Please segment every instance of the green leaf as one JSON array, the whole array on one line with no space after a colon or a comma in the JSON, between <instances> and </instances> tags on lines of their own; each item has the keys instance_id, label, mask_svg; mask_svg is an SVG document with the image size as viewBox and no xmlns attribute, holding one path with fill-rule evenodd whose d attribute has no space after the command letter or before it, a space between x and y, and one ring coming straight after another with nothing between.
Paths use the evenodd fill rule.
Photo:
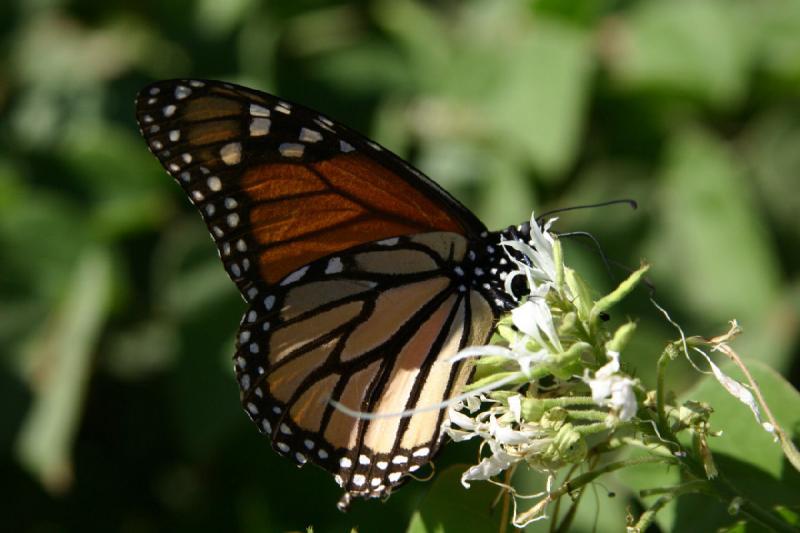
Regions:
<instances>
[{"instance_id":1,"label":"green leaf","mask_svg":"<svg viewBox=\"0 0 800 533\"><path fill-rule=\"evenodd\" d=\"M711 431L722 431L722 436L709 438L709 442L719 474L747 497L769 509L781 503L789 504L800 500L800 475L786 459L780 445L755 420L749 409L725 390L709 372L697 385L679 398L678 403L689 400L701 401L709 404L714 412L711 418ZM682 496L666 506L656 517L657 522L664 531L682 531L686 530L711 531L730 523L731 519L725 505L715 498L704 495ZM757 361L749 361L748 367L765 395L767 403L783 429L796 441L800 423L800 394L774 370ZM672 487L682 482L678 471L646 466L632 470L618 474L628 485L637 489ZM744 377L732 363L720 364L724 373L744 383ZM681 439L686 447L690 447L689 437Z\"/></svg>"},{"instance_id":2,"label":"green leaf","mask_svg":"<svg viewBox=\"0 0 800 533\"><path fill-rule=\"evenodd\" d=\"M496 135L505 144L500 147L505 152L520 155L531 162L544 178L555 179L564 176L565 169L573 163L578 150L584 112L590 86L592 63L590 49L591 42L586 32L542 17L530 26L536 30L520 36L509 50L501 49L497 51L497 59L505 70L499 74L497 88L486 100L487 117L493 125Z\"/></svg>"},{"instance_id":3,"label":"green leaf","mask_svg":"<svg viewBox=\"0 0 800 533\"><path fill-rule=\"evenodd\" d=\"M669 91L679 95L688 94L716 106L725 107L738 103L745 96L757 42L757 33L746 5L742 3L717 0L681 0L669 2L643 2L610 35L616 53L610 56L612 71L623 85L636 89Z\"/></svg>"},{"instance_id":4,"label":"green leaf","mask_svg":"<svg viewBox=\"0 0 800 533\"><path fill-rule=\"evenodd\" d=\"M781 367L787 356L785 341L776 342L767 326L771 313L779 300L780 272L771 238L752 200L749 184L732 150L713 136L696 129L682 129L673 139L667 151L665 167L662 173L661 210L648 252L654 266L652 273L656 286L674 299L682 301L698 317L705 321L722 324L735 317L747 333L740 342L741 353L757 355L774 366Z\"/></svg>"},{"instance_id":5,"label":"green leaf","mask_svg":"<svg viewBox=\"0 0 800 533\"><path fill-rule=\"evenodd\" d=\"M800 145L800 119L795 106L782 106L763 114L753 121L742 137L742 146L760 194L760 199L765 205L771 216L777 219L782 231L790 232L795 239L800 239L800 224L797 224L797 214L800 210L800 195L786 193L787 177L800 175L800 150L795 149ZM800 81L800 70L797 77Z\"/></svg>"},{"instance_id":6,"label":"green leaf","mask_svg":"<svg viewBox=\"0 0 800 533\"><path fill-rule=\"evenodd\" d=\"M681 398L707 402L715 409L711 418L712 430L723 430L723 436L709 439L712 452L725 454L761 470L774 478L793 483L795 494L800 495L800 473L791 474L794 470L787 462L779 445L755 420L748 408L732 396L711 376L706 376L695 388L683 394ZM800 393L778 373L760 361L749 360L745 362L759 386L771 411L785 431L796 439L800 430ZM746 382L734 364L727 363L719 365L722 371L740 382ZM726 476L733 477L729 471Z\"/></svg>"},{"instance_id":7,"label":"green leaf","mask_svg":"<svg viewBox=\"0 0 800 533\"><path fill-rule=\"evenodd\" d=\"M704 377L697 386L681 395L680 401L693 400L708 402L714 410L711 420L711 430L723 432L721 436L709 438L709 443L720 474L746 497L770 509L781 503L792 507L800 500L800 476L786 460L779 445L754 419L749 410L723 388L711 375ZM667 531L712 531L732 522L725 506L717 500L708 496L696 495L680 498L659 515L659 524ZM800 395L791 385L772 369L756 361L748 362L750 371L761 388L772 411L781 426L797 439L800 422ZM649 477L648 487L666 487L677 483L677 472L653 471ZM742 377L733 364L722 364L722 371L740 381Z\"/></svg>"},{"instance_id":8,"label":"green leaf","mask_svg":"<svg viewBox=\"0 0 800 533\"><path fill-rule=\"evenodd\" d=\"M469 465L455 465L438 474L431 488L412 517L411 522L407 530L408 533L442 533L446 531L499 531L502 524L510 521L510 516L503 516L500 507L493 509L493 503L498 494L498 487L488 483L473 482L468 490L460 484L461 475L468 469Z\"/></svg>"},{"instance_id":9,"label":"green leaf","mask_svg":"<svg viewBox=\"0 0 800 533\"><path fill-rule=\"evenodd\" d=\"M71 282L64 300L49 320L42 321L42 330L30 347L28 361L32 364L31 385L35 393L34 402L20 430L16 445L16 454L24 466L34 474L47 489L56 492L66 490L72 482L72 447L79 425L86 386L90 375L90 361L107 315L112 283L111 261L107 249L89 248L82 253L75 268Z\"/></svg>"},{"instance_id":10,"label":"green leaf","mask_svg":"<svg viewBox=\"0 0 800 533\"><path fill-rule=\"evenodd\" d=\"M760 10L759 14L763 20L763 27L761 33L761 66L767 73L781 81L788 82L790 90L800 88L800 41L797 37L800 33L800 3L790 0L780 0L767 3L757 3Z\"/></svg>"}]
</instances>

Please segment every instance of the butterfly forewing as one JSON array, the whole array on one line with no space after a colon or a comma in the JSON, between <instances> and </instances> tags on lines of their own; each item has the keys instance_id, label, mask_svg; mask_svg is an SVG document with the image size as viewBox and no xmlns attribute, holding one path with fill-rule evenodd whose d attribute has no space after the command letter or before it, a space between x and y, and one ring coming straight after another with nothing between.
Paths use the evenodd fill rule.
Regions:
<instances>
[{"instance_id":1,"label":"butterfly forewing","mask_svg":"<svg viewBox=\"0 0 800 533\"><path fill-rule=\"evenodd\" d=\"M274 449L301 464L311 460L327 469L350 494L376 496L388 494L406 475L428 462L439 446L443 411L435 408L467 380L467 368L447 361L463 347L487 341L493 322L493 312L488 302L477 292L466 288L452 268L466 254L466 239L454 233L430 233L372 243L316 261L266 291L244 316L239 334L236 365L244 407L261 431L271 436ZM379 415L373 420L360 420L334 406L332 399L350 410ZM385 416L412 409L421 411L409 417Z\"/></svg>"},{"instance_id":2,"label":"butterfly forewing","mask_svg":"<svg viewBox=\"0 0 800 533\"><path fill-rule=\"evenodd\" d=\"M429 179L380 146L317 113L257 91L215 81L174 81L159 82L144 89L137 98L137 119L150 148L170 174L180 183L207 223L228 272L247 298L254 282L275 283L285 275L325 255L379 239L432 231L448 231L472 236L486 230L474 216Z\"/></svg>"}]
</instances>

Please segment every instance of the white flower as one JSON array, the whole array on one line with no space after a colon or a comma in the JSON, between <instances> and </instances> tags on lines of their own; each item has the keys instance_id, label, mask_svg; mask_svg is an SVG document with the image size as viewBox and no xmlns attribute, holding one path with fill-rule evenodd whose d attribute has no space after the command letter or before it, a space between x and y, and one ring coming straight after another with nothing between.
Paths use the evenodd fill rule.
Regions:
<instances>
[{"instance_id":1,"label":"white flower","mask_svg":"<svg viewBox=\"0 0 800 533\"><path fill-rule=\"evenodd\" d=\"M546 302L543 298L533 298L511 311L511 315L513 324L523 333L533 338L540 346L544 347L548 346L545 342L541 333L544 333L547 338L550 342L550 345L560 352L563 350L553 319L551 312Z\"/></svg>"},{"instance_id":2,"label":"white flower","mask_svg":"<svg viewBox=\"0 0 800 533\"><path fill-rule=\"evenodd\" d=\"M461 477L461 483L466 488L470 487L469 481L478 480L487 480L509 468L513 464L519 461L520 458L507 453L498 445L493 441L489 441L492 452L491 456L483 459L479 464L469 468Z\"/></svg>"},{"instance_id":3,"label":"white flower","mask_svg":"<svg viewBox=\"0 0 800 533\"><path fill-rule=\"evenodd\" d=\"M517 265L518 269L506 278L505 285L506 292L511 293L511 281L518 275L525 275L531 295L544 296L553 285L556 277L556 269L553 248L554 238L549 232L549 228L557 219L553 218L547 221L543 228L540 227L533 213L530 222L530 244L519 241L502 241L502 245L517 251L529 259L529 264L520 261L509 254L509 258Z\"/></svg>"},{"instance_id":4,"label":"white flower","mask_svg":"<svg viewBox=\"0 0 800 533\"><path fill-rule=\"evenodd\" d=\"M610 359L608 363L596 371L593 378L588 378L588 373L584 376L584 380L591 388L593 401L599 405L611 407L617 413L620 420L627 421L634 417L638 408L634 390L635 381L626 376L619 375L619 352L609 351L608 355Z\"/></svg>"}]
</instances>

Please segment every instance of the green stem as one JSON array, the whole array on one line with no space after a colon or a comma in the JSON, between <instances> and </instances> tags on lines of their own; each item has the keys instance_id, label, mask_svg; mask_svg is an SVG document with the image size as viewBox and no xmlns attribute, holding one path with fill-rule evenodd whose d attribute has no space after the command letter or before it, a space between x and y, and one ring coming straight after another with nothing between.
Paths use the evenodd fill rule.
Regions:
<instances>
[{"instance_id":1,"label":"green stem","mask_svg":"<svg viewBox=\"0 0 800 533\"><path fill-rule=\"evenodd\" d=\"M641 516L633 528L633 530L642 532L647 530L654 520L657 513L668 503L677 497L685 494L694 493L708 493L708 483L703 480L696 480L674 487L644 490L639 493L640 497L645 497L658 494L665 494L656 500Z\"/></svg>"},{"instance_id":2,"label":"green stem","mask_svg":"<svg viewBox=\"0 0 800 533\"><path fill-rule=\"evenodd\" d=\"M714 496L725 505L729 505L734 499L738 499L742 502L739 508L739 512L755 522L773 531L782 532L792 532L797 533L797 529L782 520L779 515L763 508L751 500L744 498L732 484L721 476L711 480L706 480L705 470L701 461L698 461L692 454L687 454L681 457L672 458L679 463L687 474L693 477L693 481L705 481L709 488L708 493ZM660 440L678 443L677 438L667 424L659 424Z\"/></svg>"},{"instance_id":3,"label":"green stem","mask_svg":"<svg viewBox=\"0 0 800 533\"><path fill-rule=\"evenodd\" d=\"M669 459L661 457L642 457L629 459L608 464L602 467L580 475L570 481L566 482L546 496L544 500L527 511L517 516L515 522L519 524L524 523L533 518L544 510L544 504L551 502L588 484L604 474L625 468L642 464L655 463L674 463L675 459Z\"/></svg>"},{"instance_id":4,"label":"green stem","mask_svg":"<svg viewBox=\"0 0 800 533\"><path fill-rule=\"evenodd\" d=\"M779 515L740 495L733 485L729 482L721 477L711 481L712 486L716 489L713 493L722 503L728 505L735 499L739 499L742 503L739 507L739 512L755 522L773 531L791 533L797 533L798 529L784 521Z\"/></svg>"},{"instance_id":5,"label":"green stem","mask_svg":"<svg viewBox=\"0 0 800 533\"><path fill-rule=\"evenodd\" d=\"M657 367L656 401L657 419L657 424L661 433L669 431L669 426L665 408L665 382L666 368L668 364L674 357L674 348L671 343L664 350L658 360Z\"/></svg>"}]
</instances>

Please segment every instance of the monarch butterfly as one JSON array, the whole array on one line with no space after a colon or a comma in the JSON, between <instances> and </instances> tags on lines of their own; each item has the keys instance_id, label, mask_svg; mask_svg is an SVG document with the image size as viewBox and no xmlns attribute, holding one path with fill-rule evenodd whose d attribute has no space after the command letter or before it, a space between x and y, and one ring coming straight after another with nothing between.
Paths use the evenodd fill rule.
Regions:
<instances>
[{"instance_id":1,"label":"monarch butterfly","mask_svg":"<svg viewBox=\"0 0 800 533\"><path fill-rule=\"evenodd\" d=\"M151 151L182 187L207 224L225 268L249 306L239 327L234 364L243 408L279 454L292 458L299 466L311 461L332 473L345 492L339 507L345 509L352 497L385 497L435 454L442 441L443 410L421 409L452 397L469 378L469 367L448 360L462 348L487 342L499 315L515 306L515 295L503 289L512 265L499 244L505 240L530 238L529 224L490 233L480 220L438 185L397 156L350 129L311 110L264 93L228 83L203 80L169 80L146 86L136 99L137 121ZM353 417L334 407L337 403L351 410L379 415L371 419ZM383 416L412 409L419 409L411 417Z\"/></svg>"}]
</instances>

